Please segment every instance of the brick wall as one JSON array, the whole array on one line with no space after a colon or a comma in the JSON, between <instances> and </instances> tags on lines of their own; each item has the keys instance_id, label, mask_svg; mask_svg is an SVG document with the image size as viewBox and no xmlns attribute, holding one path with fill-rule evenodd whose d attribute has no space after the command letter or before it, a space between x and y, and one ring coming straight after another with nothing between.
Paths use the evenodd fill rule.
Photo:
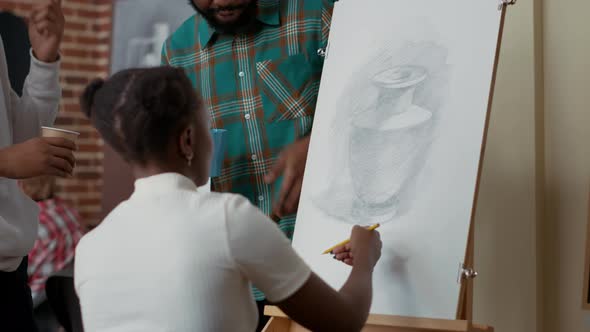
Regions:
<instances>
[{"instance_id":1,"label":"brick wall","mask_svg":"<svg viewBox=\"0 0 590 332\"><path fill-rule=\"evenodd\" d=\"M80 213L82 217L88 221L94 222L100 217L102 182L103 143L100 137L80 111L78 97L87 83L95 77L103 77L107 75L109 66L112 11L112 4L110 0L63 0L62 4L66 21L65 33L61 48L62 62L60 79L63 90L63 94L56 126L80 132L79 149L76 155L77 159L77 166L73 178L58 180L58 195L71 203ZM32 6L37 0L0 0L0 11L9 11L19 16L27 17Z\"/></svg>"}]
</instances>

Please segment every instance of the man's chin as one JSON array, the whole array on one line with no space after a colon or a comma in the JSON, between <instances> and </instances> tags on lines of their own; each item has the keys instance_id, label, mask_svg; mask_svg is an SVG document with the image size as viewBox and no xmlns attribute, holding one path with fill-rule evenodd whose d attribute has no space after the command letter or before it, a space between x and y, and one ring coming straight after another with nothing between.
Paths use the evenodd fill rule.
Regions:
<instances>
[{"instance_id":1,"label":"man's chin","mask_svg":"<svg viewBox=\"0 0 590 332\"><path fill-rule=\"evenodd\" d=\"M243 12L242 10L238 11L234 11L230 13L226 14L216 14L214 17L216 21L219 25L233 25L237 23L240 19Z\"/></svg>"},{"instance_id":2,"label":"man's chin","mask_svg":"<svg viewBox=\"0 0 590 332\"><path fill-rule=\"evenodd\" d=\"M246 32L256 28L257 27L256 20L256 14L257 2L256 0L252 0L249 5L245 8L234 9L229 11L221 12L209 13L199 9L197 6L194 6L198 13L200 13L203 18L205 18L210 26L219 32L224 33L232 34Z\"/></svg>"}]
</instances>

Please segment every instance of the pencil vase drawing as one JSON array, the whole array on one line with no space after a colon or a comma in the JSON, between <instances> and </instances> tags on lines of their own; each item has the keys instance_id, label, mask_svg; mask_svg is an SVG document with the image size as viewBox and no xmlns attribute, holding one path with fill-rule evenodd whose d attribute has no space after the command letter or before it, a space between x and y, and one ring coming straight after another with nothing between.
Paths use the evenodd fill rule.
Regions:
<instances>
[{"instance_id":1,"label":"pencil vase drawing","mask_svg":"<svg viewBox=\"0 0 590 332\"><path fill-rule=\"evenodd\" d=\"M414 42L407 41L398 46L378 48L373 50L370 58L362 62L352 76L356 78L343 88L337 103L338 117L333 117L330 127L336 137L335 148L330 151L331 158L340 167L329 175L325 186L314 193L312 200L315 206L328 215L348 224L382 224L400 220L414 208L421 181L430 177L426 166L430 157L431 146L436 141L441 117L445 114L441 110L449 95L448 84L452 70L447 61L448 51L445 46L432 41Z\"/></svg>"},{"instance_id":2,"label":"pencil vase drawing","mask_svg":"<svg viewBox=\"0 0 590 332\"><path fill-rule=\"evenodd\" d=\"M407 209L411 202L411 186L424 161L423 155L430 140L429 134L431 126L432 112L413 104L413 99L416 88L427 76L426 69L418 66L398 66L379 73L374 77L372 82L379 90L376 106L354 116L351 120L351 133L349 145L350 174L355 195L355 210L362 210L361 214L372 219L371 222L385 222L391 220L397 214Z\"/></svg>"}]
</instances>

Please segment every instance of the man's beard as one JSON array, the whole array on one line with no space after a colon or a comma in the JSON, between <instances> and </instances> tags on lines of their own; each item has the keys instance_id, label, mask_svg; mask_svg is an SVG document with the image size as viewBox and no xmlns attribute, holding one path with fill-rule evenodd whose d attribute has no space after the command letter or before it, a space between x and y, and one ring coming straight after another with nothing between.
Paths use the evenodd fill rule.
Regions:
<instances>
[{"instance_id":1,"label":"man's beard","mask_svg":"<svg viewBox=\"0 0 590 332\"><path fill-rule=\"evenodd\" d=\"M244 33L253 30L258 26L256 21L257 7L257 0L253 0L248 4L240 6L225 6L207 10L202 10L195 5L192 0L188 0L189 4L204 18L205 18L209 25L219 33L229 34ZM244 9L236 21L229 23L220 23L215 17L216 11L226 10L230 10L233 9Z\"/></svg>"}]
</instances>

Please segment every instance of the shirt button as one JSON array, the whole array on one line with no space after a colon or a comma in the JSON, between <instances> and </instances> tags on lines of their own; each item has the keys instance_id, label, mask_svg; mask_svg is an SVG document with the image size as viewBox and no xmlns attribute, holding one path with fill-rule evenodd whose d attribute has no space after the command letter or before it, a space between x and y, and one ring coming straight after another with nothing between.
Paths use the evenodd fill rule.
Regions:
<instances>
[{"instance_id":1,"label":"shirt button","mask_svg":"<svg viewBox=\"0 0 590 332\"><path fill-rule=\"evenodd\" d=\"M251 157L252 160L257 160L257 157L254 153Z\"/></svg>"},{"instance_id":2,"label":"shirt button","mask_svg":"<svg viewBox=\"0 0 590 332\"><path fill-rule=\"evenodd\" d=\"M238 75L240 76L238 77L244 77L245 75L246 74L242 71L240 71Z\"/></svg>"},{"instance_id":3,"label":"shirt button","mask_svg":"<svg viewBox=\"0 0 590 332\"><path fill-rule=\"evenodd\" d=\"M251 116L250 114L245 114L245 119L248 120L252 117Z\"/></svg>"},{"instance_id":4,"label":"shirt button","mask_svg":"<svg viewBox=\"0 0 590 332\"><path fill-rule=\"evenodd\" d=\"M263 201L264 199L264 198L261 194L259 197L258 195L258 199L259 201Z\"/></svg>"}]
</instances>

